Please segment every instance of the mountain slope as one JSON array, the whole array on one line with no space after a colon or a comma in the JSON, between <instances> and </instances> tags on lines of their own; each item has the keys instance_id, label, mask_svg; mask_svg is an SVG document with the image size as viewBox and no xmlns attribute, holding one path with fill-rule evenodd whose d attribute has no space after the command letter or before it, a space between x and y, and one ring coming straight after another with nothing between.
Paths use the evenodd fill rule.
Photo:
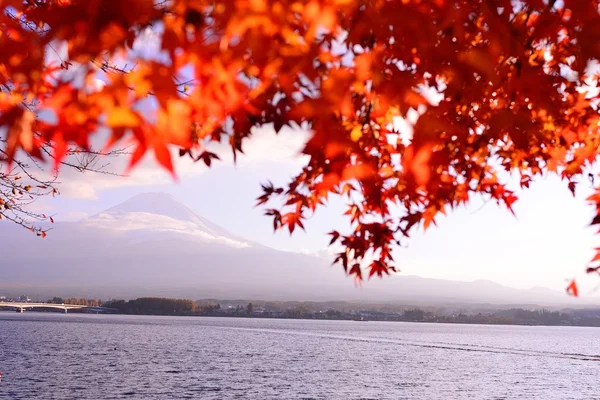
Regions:
<instances>
[{"instance_id":1,"label":"mountain slope","mask_svg":"<svg viewBox=\"0 0 600 400\"><path fill-rule=\"evenodd\" d=\"M89 228L116 230L122 232L127 232L130 238L145 239L151 238L160 233L167 233L187 235L198 240L227 245L234 247L249 247L258 245L231 233L201 216L186 206L178 202L168 194L160 193L144 193L136 196L120 204L81 221L82 225Z\"/></svg>"},{"instance_id":2,"label":"mountain slope","mask_svg":"<svg viewBox=\"0 0 600 400\"><path fill-rule=\"evenodd\" d=\"M157 295L197 298L238 298L272 300L337 300L402 302L416 304L463 302L520 304L533 303L574 304L573 300L560 293L517 290L490 282L459 282L400 275L366 282L363 289L355 287L339 266L331 267L329 260L300 254L275 250L232 234L165 194L150 193L137 196L82 221L57 223L46 239L42 240L11 224L0 224L0 294L16 294L25 291L30 295L49 296L94 296L131 297Z\"/></svg>"}]
</instances>

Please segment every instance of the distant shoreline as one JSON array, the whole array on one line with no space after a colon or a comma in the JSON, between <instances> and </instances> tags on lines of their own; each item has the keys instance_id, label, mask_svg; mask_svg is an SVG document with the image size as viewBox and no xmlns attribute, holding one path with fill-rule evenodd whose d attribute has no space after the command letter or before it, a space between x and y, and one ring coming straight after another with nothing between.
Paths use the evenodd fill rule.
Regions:
<instances>
[{"instance_id":1,"label":"distant shoreline","mask_svg":"<svg viewBox=\"0 0 600 400\"><path fill-rule=\"evenodd\" d=\"M31 303L34 311L78 313L88 312L97 313L110 313L128 315L214 317L228 318L233 317L309 320L345 320L361 322L374 321L436 323L526 326L573 326L600 327L600 308L550 310L543 308L527 309L507 306L466 308L449 305L442 307L431 307L421 308L408 305L378 304L360 304L341 301L307 302L228 300L209 299L197 300L154 297L146 297L129 300L115 300L103 301L98 299L66 298L55 297L42 303ZM28 298L8 299L0 305L19 312L26 310L25 304L30 302ZM15 303L14 308L9 308L11 302Z\"/></svg>"},{"instance_id":2,"label":"distant shoreline","mask_svg":"<svg viewBox=\"0 0 600 400\"><path fill-rule=\"evenodd\" d=\"M333 318L321 317L317 318L309 317L288 317L266 316L230 315L213 315L194 313L128 313L116 312L94 313L85 311L73 310L67 314L93 314L114 315L137 316L176 317L183 317L200 318L207 317L228 319L229 318L255 319L288 320L337 321L372 322L401 322L431 324L479 325L500 326L539 326L550 327L554 326L567 327L585 327L596 328L600 327L600 320L597 325L589 324L557 323L559 324L517 322L499 321L494 322L490 321L458 320L423 320L393 319L358 319L354 317L347 317ZM31 310L26 310L25 313L61 314L63 313L55 311ZM0 310L0 313L14 313L14 311L4 310Z\"/></svg>"}]
</instances>

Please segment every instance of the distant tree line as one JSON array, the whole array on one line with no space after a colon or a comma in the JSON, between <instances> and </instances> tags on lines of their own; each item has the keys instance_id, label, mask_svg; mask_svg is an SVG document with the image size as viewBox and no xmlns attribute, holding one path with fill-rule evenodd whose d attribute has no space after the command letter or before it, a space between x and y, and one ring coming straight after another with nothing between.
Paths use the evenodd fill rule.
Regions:
<instances>
[{"instance_id":1,"label":"distant tree line","mask_svg":"<svg viewBox=\"0 0 600 400\"><path fill-rule=\"evenodd\" d=\"M77 298L69 298L65 299L58 297L54 297L46 302L49 304L62 304L79 305L93 307L98 307L102 302L102 300L93 299Z\"/></svg>"},{"instance_id":2,"label":"distant tree line","mask_svg":"<svg viewBox=\"0 0 600 400\"><path fill-rule=\"evenodd\" d=\"M124 314L151 315L186 315L195 313L199 307L191 300L149 297L126 301L122 300L115 300L106 302L101 305L105 307L113 308Z\"/></svg>"},{"instance_id":3,"label":"distant tree line","mask_svg":"<svg viewBox=\"0 0 600 400\"><path fill-rule=\"evenodd\" d=\"M275 302L232 300L234 301L200 300L195 302L187 299L148 297L131 300L112 300L104 302L94 299L53 297L48 303L109 307L122 314L153 315L173 315L268 318L344 320L364 320L480 324L530 325L555 325L600 326L600 309L567 309L560 311L544 309L529 310L521 308L499 309L482 311L472 310L426 309L387 305L360 305L342 302Z\"/></svg>"},{"instance_id":4,"label":"distant tree line","mask_svg":"<svg viewBox=\"0 0 600 400\"><path fill-rule=\"evenodd\" d=\"M447 315L438 315L418 309L406 310L402 316L402 320L413 321L448 323L498 324L506 324L513 325L517 324L534 325L577 325L582 321L580 317L575 314L571 314L557 311L551 311L546 309L530 310L519 308L504 310L499 310L488 313L474 313L470 314L461 312L457 314ZM596 326L600 326L600 312L595 318L587 319L586 323Z\"/></svg>"}]
</instances>

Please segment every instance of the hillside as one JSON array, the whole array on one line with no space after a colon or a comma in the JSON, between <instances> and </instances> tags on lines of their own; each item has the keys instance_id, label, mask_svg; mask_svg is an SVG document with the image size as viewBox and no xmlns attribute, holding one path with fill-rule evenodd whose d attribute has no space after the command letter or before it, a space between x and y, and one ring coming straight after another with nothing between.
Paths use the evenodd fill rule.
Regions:
<instances>
[{"instance_id":1,"label":"hillside","mask_svg":"<svg viewBox=\"0 0 600 400\"><path fill-rule=\"evenodd\" d=\"M58 222L45 240L40 240L22 229L7 223L0 223L0 251L3 255L0 270L0 293L51 296L135 297L149 295L195 298L244 298L268 300L326 300L409 302L415 304L475 303L480 304L549 304L576 305L584 302L547 289L517 290L489 281L460 282L401 275L386 279L375 279L365 283L362 289L356 287L339 266L331 267L329 260L296 253L276 250L231 233L167 195L158 192L139 195L93 216L76 222Z\"/></svg>"}]
</instances>

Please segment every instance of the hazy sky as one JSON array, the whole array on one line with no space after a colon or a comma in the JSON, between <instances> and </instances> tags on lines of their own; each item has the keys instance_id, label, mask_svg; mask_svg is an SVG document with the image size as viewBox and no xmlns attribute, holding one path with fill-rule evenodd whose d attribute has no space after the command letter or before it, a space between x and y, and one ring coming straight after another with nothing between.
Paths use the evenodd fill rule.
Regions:
<instances>
[{"instance_id":1,"label":"hazy sky","mask_svg":"<svg viewBox=\"0 0 600 400\"><path fill-rule=\"evenodd\" d=\"M585 198L590 192L589 185L581 184L576 199L556 177L539 179L532 186L532 190L519 194L520 199L515 206L517 218L490 202L484 206L480 200L474 200L469 208L455 210L424 234L421 228L411 240L408 248L397 249L395 256L398 266L404 273L424 276L465 280L488 279L516 287L546 286L563 290L566 280L577 276L584 292L600 281L583 273L586 263L593 254L593 247L600 245L600 236L594 239L593 230L587 227L594 211L585 205ZM235 167L228 152L222 161L209 170L200 163L195 164L187 159L176 163L180 181L175 183L166 172L157 167L150 154L128 179L62 171L61 196L44 199L34 206L41 211L56 214L56 220L76 220L103 210L142 192L157 191L169 193L207 218L233 232L272 247L296 251L321 252L328 247L328 231L347 228L347 221L342 217L344 201L333 198L327 208L322 209L306 223L307 232L296 231L291 238L286 232L273 233L270 219L263 215L263 208L254 208L255 199L260 193L260 183L268 179L280 184L285 183L302 165L297 155L307 137L305 132L287 131L277 136L267 129L261 129L245 146L248 156L242 156ZM149 32L133 46L140 52L152 55L158 52L156 35ZM109 168L120 172L124 171L126 160L117 158Z\"/></svg>"},{"instance_id":2,"label":"hazy sky","mask_svg":"<svg viewBox=\"0 0 600 400\"><path fill-rule=\"evenodd\" d=\"M583 274L584 266L593 253L593 246L600 244L600 237L594 239L593 230L587 227L593 211L585 205L585 197L590 191L589 185L582 184L575 199L558 179L551 177L538 179L529 191L519 193L520 199L515 206L516 218L492 202L483 206L482 200L475 200L469 208L455 210L423 234L422 228L414 235L407 248L398 248L395 256L399 267L404 273L424 276L465 280L488 279L516 287L544 286L563 289L566 279L578 277L585 291L596 285L597 279ZM318 252L327 249L328 239L326 233L333 229L346 229L347 223L343 216L344 202L336 197L306 223L307 232L298 231L291 237L285 232L273 233L270 218L263 216L264 209L254 207L255 199L260 192L260 183L270 179L277 183L284 183L300 168L301 162L297 155L305 138L305 133L288 131L278 136L266 129L260 130L248 143L247 152L234 167L229 156L209 170L199 163L178 162L179 182L175 182L148 157L130 178L115 178L65 171L61 178L65 182L60 196L42 200L35 206L55 215L57 220L75 220L103 210L139 193L157 191L169 193L204 216L232 232L275 248L297 251ZM123 171L126 160L115 160L111 168Z\"/></svg>"}]
</instances>

